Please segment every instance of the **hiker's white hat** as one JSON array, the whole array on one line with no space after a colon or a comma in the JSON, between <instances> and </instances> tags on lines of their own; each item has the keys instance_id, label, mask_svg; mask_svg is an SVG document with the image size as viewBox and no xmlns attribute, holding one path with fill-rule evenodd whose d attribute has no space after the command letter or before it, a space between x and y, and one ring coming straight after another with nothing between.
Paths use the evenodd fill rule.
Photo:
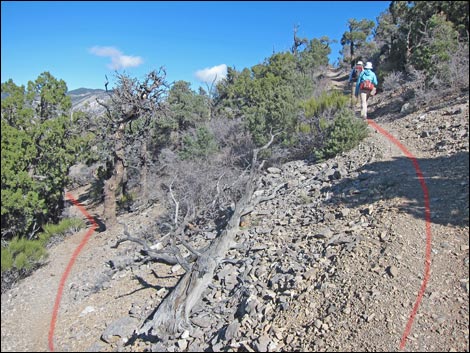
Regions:
<instances>
[{"instance_id":1,"label":"hiker's white hat","mask_svg":"<svg viewBox=\"0 0 470 353\"><path fill-rule=\"evenodd\" d=\"M373 67L371 62L367 62L364 68L367 69L372 69Z\"/></svg>"},{"instance_id":2,"label":"hiker's white hat","mask_svg":"<svg viewBox=\"0 0 470 353\"><path fill-rule=\"evenodd\" d=\"M363 65L363 62L362 61L358 61L357 64L358 65Z\"/></svg>"}]
</instances>

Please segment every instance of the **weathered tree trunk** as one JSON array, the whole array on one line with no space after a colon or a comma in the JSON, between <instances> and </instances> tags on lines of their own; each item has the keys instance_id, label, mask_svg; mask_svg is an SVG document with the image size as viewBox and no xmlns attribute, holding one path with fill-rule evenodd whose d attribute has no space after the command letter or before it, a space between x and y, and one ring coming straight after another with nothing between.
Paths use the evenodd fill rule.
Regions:
<instances>
[{"instance_id":1,"label":"weathered tree trunk","mask_svg":"<svg viewBox=\"0 0 470 353\"><path fill-rule=\"evenodd\" d=\"M113 174L110 179L105 181L104 190L104 218L108 224L110 226L115 224L117 220L116 215L117 208L116 203L116 193L122 182L123 178L124 170L124 166L123 161L118 159L115 163Z\"/></svg>"},{"instance_id":2,"label":"weathered tree trunk","mask_svg":"<svg viewBox=\"0 0 470 353\"><path fill-rule=\"evenodd\" d=\"M355 54L354 47L355 49L355 44L353 40L351 40L350 47L350 53L353 65L355 64Z\"/></svg>"},{"instance_id":3,"label":"weathered tree trunk","mask_svg":"<svg viewBox=\"0 0 470 353\"><path fill-rule=\"evenodd\" d=\"M229 249L236 244L234 240L238 230L243 206L241 204L236 209L227 227L217 240L214 241L207 251L202 254L191 267L189 271L181 278L177 285L170 294L162 303L158 308L152 319L141 328L140 333L151 333L156 336L163 337L180 332L190 327L189 316L193 308L198 302L202 298L202 294L209 285L213 279L215 270Z\"/></svg>"},{"instance_id":4,"label":"weathered tree trunk","mask_svg":"<svg viewBox=\"0 0 470 353\"><path fill-rule=\"evenodd\" d=\"M115 135L115 142L114 169L110 178L105 181L104 190L104 218L108 225L109 226L116 224L117 219L116 216L116 193L122 194L119 189L122 185L125 170L124 165L124 148L122 139L124 134L125 125L121 123Z\"/></svg>"},{"instance_id":5,"label":"weathered tree trunk","mask_svg":"<svg viewBox=\"0 0 470 353\"><path fill-rule=\"evenodd\" d=\"M147 149L147 141L145 138L142 143L140 157L141 162L140 179L140 190L141 198L145 204L146 202L147 204L149 198L148 193L148 172Z\"/></svg>"}]
</instances>

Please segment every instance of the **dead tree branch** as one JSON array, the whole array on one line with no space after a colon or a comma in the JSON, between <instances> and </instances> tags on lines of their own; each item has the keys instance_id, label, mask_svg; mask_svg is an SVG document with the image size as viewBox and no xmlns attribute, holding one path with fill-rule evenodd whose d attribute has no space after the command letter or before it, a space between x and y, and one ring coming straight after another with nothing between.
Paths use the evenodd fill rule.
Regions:
<instances>
[{"instance_id":1,"label":"dead tree branch","mask_svg":"<svg viewBox=\"0 0 470 353\"><path fill-rule=\"evenodd\" d=\"M162 262L171 265L175 265L179 263L177 256L173 253L170 253L172 249L165 251L154 250L146 241L140 238L134 237L130 235L127 225L128 224L120 223L124 228L124 233L126 237L118 240L114 246L111 247L116 248L122 243L128 241L134 242L142 246L142 250L147 257L144 261L149 261ZM164 247L164 239L166 236L161 239Z\"/></svg>"},{"instance_id":2,"label":"dead tree branch","mask_svg":"<svg viewBox=\"0 0 470 353\"><path fill-rule=\"evenodd\" d=\"M264 146L253 151L249 177L246 183L244 193L235 205L230 218L221 234L216 238L204 252L198 254L197 258L180 280L169 296L167 296L157 309L152 317L138 330L137 334L150 334L162 337L175 334L191 327L189 318L191 311L201 298L204 291L211 283L216 269L224 259L226 252L236 244L235 239L237 233L239 229L240 219L244 213L250 206L253 201L253 196L257 182L257 178L259 174L259 169L258 156L259 152L267 148L273 143L275 135L272 135L270 141ZM278 186L275 191L276 191L282 186Z\"/></svg>"}]
</instances>

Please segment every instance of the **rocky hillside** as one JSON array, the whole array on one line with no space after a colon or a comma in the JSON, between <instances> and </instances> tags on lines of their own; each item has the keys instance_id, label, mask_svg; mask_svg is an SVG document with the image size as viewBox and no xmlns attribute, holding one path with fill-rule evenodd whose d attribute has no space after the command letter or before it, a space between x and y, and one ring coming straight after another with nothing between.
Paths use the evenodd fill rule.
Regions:
<instances>
[{"instance_id":1,"label":"rocky hillside","mask_svg":"<svg viewBox=\"0 0 470 353\"><path fill-rule=\"evenodd\" d=\"M101 100L105 100L109 99L109 95L106 91L101 89L96 89L81 88L67 92L67 95L71 97L72 103L72 109L75 111L81 110L84 111L88 111L96 115L103 113L105 109L97 103L97 99Z\"/></svg>"},{"instance_id":2,"label":"rocky hillside","mask_svg":"<svg viewBox=\"0 0 470 353\"><path fill-rule=\"evenodd\" d=\"M413 164L400 149L370 126L370 136L355 149L333 159L317 164L298 161L267 169L262 176L264 188L257 193L268 193L279 185L283 185L274 199L259 205L243 223L238 234L238 247L230 250L198 306L191 315L193 326L176 337L161 341L134 335L135 330L148 318L185 271L179 266L136 262L140 257L138 244L126 242L115 248L116 241L123 237L123 229L119 226L94 235L81 253L66 284L54 335L56 351L393 351L398 351L411 315L413 319L403 350L408 351L469 351L469 203L469 107L468 94L457 94L412 112L402 109L405 101L398 93L372 97L369 116L399 140L416 158L429 191L432 235L429 278L425 272L427 240L423 192ZM2 351L46 351L48 332L53 304L60 278L70 256L82 237L82 233L75 235L53 248L49 263L2 296ZM143 212L123 215L119 220L128 226L134 236L144 236L161 210L156 206ZM196 247L207 245L217 235L207 231L190 239ZM424 294L414 316L413 311L426 276ZM99 205L87 205L91 213L98 216L102 213ZM71 190L77 198L87 190ZM344 75L334 74L336 82L344 81Z\"/></svg>"}]
</instances>

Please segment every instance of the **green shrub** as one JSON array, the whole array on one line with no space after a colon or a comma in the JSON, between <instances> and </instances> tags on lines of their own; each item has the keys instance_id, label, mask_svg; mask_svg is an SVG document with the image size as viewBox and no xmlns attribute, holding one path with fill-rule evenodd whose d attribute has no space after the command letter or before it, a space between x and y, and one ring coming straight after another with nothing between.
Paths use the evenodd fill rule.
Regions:
<instances>
[{"instance_id":1,"label":"green shrub","mask_svg":"<svg viewBox=\"0 0 470 353\"><path fill-rule=\"evenodd\" d=\"M67 219L63 219L60 223L61 225L63 222L63 226L67 228L68 231L73 233L77 232L82 229L86 228L86 224L84 220L80 218L65 218Z\"/></svg>"},{"instance_id":2,"label":"green shrub","mask_svg":"<svg viewBox=\"0 0 470 353\"><path fill-rule=\"evenodd\" d=\"M2 188L1 193L1 237L2 241L8 241L16 236L26 237L34 232L36 227L42 227L46 222L59 221L63 208L63 191L68 182L68 170L82 156L90 152L82 144L87 140L78 132L82 123L82 116L70 115L71 99L67 94L67 84L62 80L58 80L48 72L44 72L34 81L29 81L27 86L17 86L11 79L1 84L1 158L2 162L1 171Z\"/></svg>"},{"instance_id":3,"label":"green shrub","mask_svg":"<svg viewBox=\"0 0 470 353\"><path fill-rule=\"evenodd\" d=\"M304 123L300 123L298 129L300 133L307 134L312 132L312 129L309 124Z\"/></svg>"},{"instance_id":4,"label":"green shrub","mask_svg":"<svg viewBox=\"0 0 470 353\"><path fill-rule=\"evenodd\" d=\"M337 111L342 109L348 105L349 98L340 92L336 91L329 92L324 92L318 97L314 97L300 104L303 109L304 109L306 118L310 118L318 116L327 111Z\"/></svg>"},{"instance_id":5,"label":"green shrub","mask_svg":"<svg viewBox=\"0 0 470 353\"><path fill-rule=\"evenodd\" d=\"M43 232L39 234L38 239L27 239L23 237L14 237L6 246L1 248L1 272L14 268L18 270L28 270L32 268L41 260L47 257L46 245L49 239L53 236L59 236L67 234L69 232L75 232L87 226L81 218L67 218L56 224L46 224L43 228Z\"/></svg>"},{"instance_id":6,"label":"green shrub","mask_svg":"<svg viewBox=\"0 0 470 353\"><path fill-rule=\"evenodd\" d=\"M315 152L315 155L317 159L331 158L343 152L350 150L359 144L361 140L368 136L367 123L361 119L357 119L350 110L344 109L337 116L327 129L326 134L326 140L324 146L320 150Z\"/></svg>"},{"instance_id":7,"label":"green shrub","mask_svg":"<svg viewBox=\"0 0 470 353\"><path fill-rule=\"evenodd\" d=\"M62 220L57 224L51 224L49 223L43 226L43 232L39 234L39 240L45 245L49 239L53 236L63 236L70 232L74 233L86 227L85 221L79 218L66 218Z\"/></svg>"},{"instance_id":8,"label":"green shrub","mask_svg":"<svg viewBox=\"0 0 470 353\"><path fill-rule=\"evenodd\" d=\"M425 71L429 77L444 70L443 78L448 70L449 62L458 49L459 43L458 38L459 34L452 23L446 20L445 14L434 14L427 22L428 27L423 39L423 45L417 46L412 55L411 60L417 69Z\"/></svg>"},{"instance_id":9,"label":"green shrub","mask_svg":"<svg viewBox=\"0 0 470 353\"><path fill-rule=\"evenodd\" d=\"M183 159L187 159L202 158L207 157L218 150L217 143L213 134L205 127L199 127L196 131L195 136L189 135L184 136L183 141L183 147L180 153L180 157Z\"/></svg>"},{"instance_id":10,"label":"green shrub","mask_svg":"<svg viewBox=\"0 0 470 353\"><path fill-rule=\"evenodd\" d=\"M128 210L132 204L133 204L137 197L137 194L134 192L127 192L123 194L122 194L120 198L117 201L117 202L118 209L123 209Z\"/></svg>"},{"instance_id":11,"label":"green shrub","mask_svg":"<svg viewBox=\"0 0 470 353\"><path fill-rule=\"evenodd\" d=\"M1 262L2 260L1 268L2 272L14 268L19 270L26 269L30 269L42 259L46 257L47 253L41 240L31 240L24 238L14 237L7 247L1 249Z\"/></svg>"},{"instance_id":12,"label":"green shrub","mask_svg":"<svg viewBox=\"0 0 470 353\"><path fill-rule=\"evenodd\" d=\"M11 253L8 248L9 247L2 247L1 252L1 270L2 272L12 268L13 266L13 257Z\"/></svg>"}]
</instances>

